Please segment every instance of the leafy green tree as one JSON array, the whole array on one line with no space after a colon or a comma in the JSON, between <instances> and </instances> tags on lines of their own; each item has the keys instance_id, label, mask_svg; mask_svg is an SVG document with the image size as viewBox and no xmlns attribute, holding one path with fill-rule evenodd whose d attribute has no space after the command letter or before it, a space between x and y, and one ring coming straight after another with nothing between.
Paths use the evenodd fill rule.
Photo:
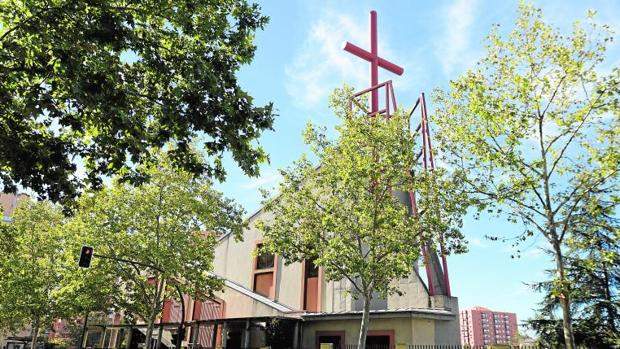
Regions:
<instances>
[{"instance_id":1,"label":"leafy green tree","mask_svg":"<svg viewBox=\"0 0 620 349\"><path fill-rule=\"evenodd\" d=\"M114 180L113 184L97 192L82 196L71 229L84 232L83 243L94 246L95 254L130 261L124 262L98 257L93 260L92 269L107 268L122 282L122 290L114 294L114 306L123 309L127 317L145 321L147 325L147 343L152 338L153 324L162 311L165 300L178 298L177 290L198 299L203 299L222 287L222 281L209 273L213 269L214 249L218 237L225 232L230 232L239 237L243 226L241 209L212 188L211 182L203 177L195 178L188 172L175 170L167 157L161 156L158 164L141 169L152 178L149 183L136 187Z\"/></svg>"},{"instance_id":2,"label":"leafy green tree","mask_svg":"<svg viewBox=\"0 0 620 349\"><path fill-rule=\"evenodd\" d=\"M53 320L60 318L69 318L101 305L96 303L104 299L103 294L110 289L104 285L95 285L96 281L110 281L109 285L113 286L112 278L94 279L77 271L76 255L68 248L67 237L63 232L64 217L60 208L48 202L38 202L27 199L22 199L9 222L0 223L0 315L0 328L15 331L23 329L30 325L32 338L31 348L36 348L39 334L50 326Z\"/></svg>"},{"instance_id":3,"label":"leafy green tree","mask_svg":"<svg viewBox=\"0 0 620 349\"><path fill-rule=\"evenodd\" d=\"M581 218L572 228L574 233L567 239L566 268L566 276L573 288L571 309L574 317L575 344L599 348L612 348L620 343L619 329L620 325L620 239L618 222L611 204L595 200L586 207L587 211L581 213ZM552 295L553 284L550 280L532 285L536 290L546 293L537 317L527 323L541 336L549 340L555 336L549 336L548 333L562 333L562 328L555 319L554 314L559 305L558 299Z\"/></svg>"},{"instance_id":4,"label":"leafy green tree","mask_svg":"<svg viewBox=\"0 0 620 349\"><path fill-rule=\"evenodd\" d=\"M540 10L521 3L515 29L505 36L496 27L489 36L486 54L473 69L451 83L448 91L437 91L436 98L439 108L437 120L439 148L444 151L444 161L464 172L467 190L477 195L481 209L506 214L512 222L522 222L524 229L517 238L521 241L535 234L544 236L553 255L555 267L552 292L561 305L566 348L575 348L571 318L571 299L574 289L566 275L565 244L576 221L582 218L580 214L592 197L608 197L618 190L618 171L620 142L618 110L618 86L620 71L616 69L608 76L601 76L600 69L605 56L605 50L612 38L609 28L589 21L587 30L577 22L571 34L565 36L544 21Z\"/></svg>"},{"instance_id":5,"label":"leafy green tree","mask_svg":"<svg viewBox=\"0 0 620 349\"><path fill-rule=\"evenodd\" d=\"M311 259L315 265L322 268L325 279L329 281L349 280L353 297L364 299L358 344L360 349L365 346L371 300L376 296L383 297L399 291L393 280L409 276L419 258L421 246L428 241L437 241L440 235L445 233L452 245L461 249L458 228L465 207L446 205L442 201L459 202L456 197L449 197L456 185L437 173L433 176L420 174L412 177L409 170L414 167L414 136L409 127L408 114L398 112L389 119L352 114L348 107L348 97L352 91L345 89L336 92L331 100L332 107L342 124L336 128L340 136L334 141L328 140L324 130L308 125L304 139L310 146L320 166L316 167L304 156L290 168L282 171L283 180L278 189L278 196L265 202L265 210L274 217L259 223L263 236L263 251L283 255L286 264ZM421 209L438 214L423 214L424 219L418 220L408 214L407 209L392 193L397 190L407 191L427 187L433 184L444 185L442 196L420 200Z\"/></svg>"},{"instance_id":6,"label":"leafy green tree","mask_svg":"<svg viewBox=\"0 0 620 349\"><path fill-rule=\"evenodd\" d=\"M155 149L172 142L169 153L172 164L196 175L206 175L220 179L226 175L221 160L228 151L246 174L255 175L266 154L255 142L263 130L271 128L274 115L271 103L261 107L253 105L253 98L239 87L236 76L241 65L251 63L255 50L253 34L267 23L258 6L245 0L219 0L165 1L161 0L95 1L73 0L8 0L0 2L0 179L5 191L14 191L19 183L54 201L75 197L85 185L101 187L103 176L118 174L119 178L135 184L148 179L148 174L140 171L137 165L155 161ZM203 157L190 150L190 143L202 139ZM85 176L81 176L76 163L85 164Z\"/></svg>"}]
</instances>

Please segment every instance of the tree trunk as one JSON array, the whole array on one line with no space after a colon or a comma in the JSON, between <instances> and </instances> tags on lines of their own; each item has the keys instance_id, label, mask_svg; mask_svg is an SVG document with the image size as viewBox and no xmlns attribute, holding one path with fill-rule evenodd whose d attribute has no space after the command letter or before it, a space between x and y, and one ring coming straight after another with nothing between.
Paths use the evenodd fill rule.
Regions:
<instances>
[{"instance_id":1,"label":"tree trunk","mask_svg":"<svg viewBox=\"0 0 620 349\"><path fill-rule=\"evenodd\" d=\"M153 325L154 323L153 316L151 316L148 321L147 324L145 342L145 349L150 349L151 340L153 331Z\"/></svg>"},{"instance_id":2,"label":"tree trunk","mask_svg":"<svg viewBox=\"0 0 620 349\"><path fill-rule=\"evenodd\" d=\"M31 349L36 349L38 344L39 327L40 327L39 321L38 317L36 318L35 318L32 325L31 334Z\"/></svg>"},{"instance_id":3,"label":"tree trunk","mask_svg":"<svg viewBox=\"0 0 620 349\"><path fill-rule=\"evenodd\" d=\"M367 333L368 329L370 304L372 297L372 295L364 295L364 304L363 311L360 328L358 343L358 349L365 349Z\"/></svg>"},{"instance_id":4,"label":"tree trunk","mask_svg":"<svg viewBox=\"0 0 620 349\"><path fill-rule=\"evenodd\" d=\"M159 306L161 297L166 286L165 280L157 281L157 287L154 300L152 306L151 313L147 321L147 326L145 344L146 344L145 349L150 349L150 344L154 326L155 321L159 313ZM156 277L161 278L161 274Z\"/></svg>"},{"instance_id":5,"label":"tree trunk","mask_svg":"<svg viewBox=\"0 0 620 349\"><path fill-rule=\"evenodd\" d=\"M576 349L573 332L570 304L570 298L566 291L564 284L565 282L565 277L564 262L560 244L555 241L553 245L555 254L557 272L561 285L560 306L561 304L563 319L563 332L566 349Z\"/></svg>"},{"instance_id":6,"label":"tree trunk","mask_svg":"<svg viewBox=\"0 0 620 349\"><path fill-rule=\"evenodd\" d=\"M616 312L611 295L610 285L610 281L607 263L602 263L603 279L604 283L605 303L605 307L607 314L607 321L612 333L617 333L616 324L616 319L617 315ZM599 242L599 250L602 255L604 249Z\"/></svg>"}]
</instances>

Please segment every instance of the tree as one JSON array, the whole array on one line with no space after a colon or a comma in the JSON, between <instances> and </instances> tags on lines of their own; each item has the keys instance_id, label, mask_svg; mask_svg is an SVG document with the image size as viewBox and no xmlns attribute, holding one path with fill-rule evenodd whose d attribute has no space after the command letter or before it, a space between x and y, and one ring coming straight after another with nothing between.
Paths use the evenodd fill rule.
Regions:
<instances>
[{"instance_id":1,"label":"tree","mask_svg":"<svg viewBox=\"0 0 620 349\"><path fill-rule=\"evenodd\" d=\"M178 291L198 299L204 299L222 287L222 280L209 273L213 269L214 247L219 236L228 231L239 237L242 229L242 210L211 187L211 182L203 177L195 178L188 172L175 170L167 157L161 155L158 163L142 170L152 178L151 182L134 188L115 179L113 184L97 192L82 196L79 201L79 206L72 224L72 229L85 232L83 243L94 246L95 255L127 260L123 262L95 256L91 269L110 268L123 285L121 291L115 294L114 305L125 312L125 317L144 320L147 325L147 345L152 337L153 325L163 308L165 300L178 298Z\"/></svg>"},{"instance_id":2,"label":"tree","mask_svg":"<svg viewBox=\"0 0 620 349\"><path fill-rule=\"evenodd\" d=\"M36 348L40 331L49 327L55 319L76 316L76 311L88 308L89 304L101 299L97 292L84 296L79 294L85 290L73 282L78 278L74 275L76 267L75 256L68 255L66 239L62 231L64 217L60 208L48 202L38 202L23 198L12 216L11 222L0 222L0 315L0 329L19 330L30 326L32 339L31 348ZM87 278L84 284L91 284L93 279ZM86 299L89 303L80 303ZM104 286L101 290L105 292Z\"/></svg>"},{"instance_id":3,"label":"tree","mask_svg":"<svg viewBox=\"0 0 620 349\"><path fill-rule=\"evenodd\" d=\"M615 69L608 77L600 76L599 69L612 36L607 26L600 27L590 20L587 31L577 22L571 35L565 36L544 21L540 10L521 3L515 28L505 38L496 27L488 37L487 53L473 69L451 83L448 91L438 90L435 96L439 107L437 119L439 148L444 151L444 161L464 172L467 189L478 197L481 209L506 214L512 222L522 222L524 229L517 237L520 242L537 233L544 236L553 255L556 273L553 283L553 294L561 304L566 348L575 348L571 320L571 296L574 290L566 276L565 241L572 233L572 226L583 217L580 213L591 197L607 198L618 189L619 142L618 95L619 70Z\"/></svg>"},{"instance_id":4,"label":"tree","mask_svg":"<svg viewBox=\"0 0 620 349\"><path fill-rule=\"evenodd\" d=\"M580 222L573 227L574 233L567 242L568 249L566 255L566 276L573 288L571 310L574 315L575 344L599 348L612 348L620 342L619 330L620 324L620 296L618 292L620 283L620 237L618 233L618 220L611 208L615 205L608 203L595 201L588 204ZM537 317L538 318L528 321L529 326L538 333L540 337L551 337L546 333L558 333L562 336L562 326L553 315L559 305L558 300L553 294L553 283L549 281L533 284L533 289L546 293ZM554 269L547 271L554 274Z\"/></svg>"},{"instance_id":5,"label":"tree","mask_svg":"<svg viewBox=\"0 0 620 349\"><path fill-rule=\"evenodd\" d=\"M118 174L118 178L138 185L149 178L137 165L155 161L156 149L170 142L169 157L174 165L196 175L207 175L222 180L226 174L221 161L227 151L247 175L257 175L259 163L266 159L266 153L255 143L262 131L271 128L274 115L271 103L261 107L254 106L252 97L240 88L235 75L241 65L251 63L255 50L253 37L256 30L263 28L268 19L260 13L258 5L242 0L209 1L205 0L184 1L136 0L124 1L42 0L30 1L10 0L0 2L0 179L5 191L15 191L18 184L54 201L73 198L87 185L98 188L102 185L102 177ZM202 155L192 151L190 145L202 138ZM84 164L84 177L78 165Z\"/></svg>"},{"instance_id":6,"label":"tree","mask_svg":"<svg viewBox=\"0 0 620 349\"><path fill-rule=\"evenodd\" d=\"M422 199L420 208L439 215L426 214L421 221L409 215L406 209L392 193L397 190L410 191L417 187L426 188L432 183L445 185L444 195L454 192L454 185L441 176L417 175L412 177L409 170L414 167L413 134L410 130L408 114L397 113L389 119L352 114L347 105L351 90L345 89L334 93L331 105L342 124L336 128L339 133L337 140L329 141L324 130L308 125L304 139L310 146L320 166L316 167L304 156L290 168L281 171L283 180L278 189L278 197L265 200L265 210L274 217L259 223L263 236L263 251L282 255L286 264L309 260L322 269L325 279L329 281L349 280L353 298L364 300L358 343L360 349L365 347L371 301L375 296L383 297L399 291L395 279L406 277L412 272L422 246L426 242L436 241L442 233L449 232L451 242L456 242L462 237L454 225L459 225L458 215L463 213L465 208L458 206L453 212L447 211L442 201L446 196ZM439 225L438 216L445 222Z\"/></svg>"}]
</instances>

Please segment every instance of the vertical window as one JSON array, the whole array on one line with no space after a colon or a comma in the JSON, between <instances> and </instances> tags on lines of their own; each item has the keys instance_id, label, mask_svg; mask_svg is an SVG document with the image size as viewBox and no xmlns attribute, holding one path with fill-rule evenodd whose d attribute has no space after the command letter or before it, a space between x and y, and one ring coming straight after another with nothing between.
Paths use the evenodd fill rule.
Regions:
<instances>
[{"instance_id":1,"label":"vertical window","mask_svg":"<svg viewBox=\"0 0 620 349\"><path fill-rule=\"evenodd\" d=\"M318 272L318 268L312 260L307 260L303 262L304 264L304 270L303 309L308 311L315 312L319 311L318 296L320 284L319 283Z\"/></svg>"},{"instance_id":2,"label":"vertical window","mask_svg":"<svg viewBox=\"0 0 620 349\"><path fill-rule=\"evenodd\" d=\"M255 260L253 280L253 291L267 297L274 298L275 269L275 255L268 253L262 253L257 256ZM257 244L257 250L261 248L263 244Z\"/></svg>"}]
</instances>

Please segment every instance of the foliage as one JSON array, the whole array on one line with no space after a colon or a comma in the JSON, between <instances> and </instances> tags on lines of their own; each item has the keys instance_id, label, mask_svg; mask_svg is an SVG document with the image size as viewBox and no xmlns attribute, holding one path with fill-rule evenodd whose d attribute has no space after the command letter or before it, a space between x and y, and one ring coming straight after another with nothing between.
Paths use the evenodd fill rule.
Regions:
<instances>
[{"instance_id":1,"label":"foliage","mask_svg":"<svg viewBox=\"0 0 620 349\"><path fill-rule=\"evenodd\" d=\"M565 275L564 245L573 232L572 228L584 217L580 214L591 200L609 199L618 189L618 165L620 161L620 127L618 115L618 89L620 70L615 68L609 76L601 76L600 66L612 37L609 27L595 25L590 12L586 29L579 23L575 24L571 35L565 36L544 21L540 10L521 3L515 29L505 36L496 27L489 36L486 55L478 63L476 67L450 83L449 91L438 90L435 95L439 108L437 121L439 148L445 151L443 160L465 173L466 188L477 196L480 209L507 215L511 221L523 223L524 230L516 239L522 241L535 234L542 234L548 242L556 264L552 293L562 304L567 348L574 348L571 328L570 302L574 290Z\"/></svg>"},{"instance_id":2,"label":"foliage","mask_svg":"<svg viewBox=\"0 0 620 349\"><path fill-rule=\"evenodd\" d=\"M68 248L70 237L63 232L64 217L60 208L48 202L38 202L23 198L19 203L9 222L0 223L0 315L0 329L19 330L30 324L33 334L49 327L54 319L74 317L101 305L107 300L104 295L114 287L113 277L93 278L78 271L75 250Z\"/></svg>"},{"instance_id":3,"label":"foliage","mask_svg":"<svg viewBox=\"0 0 620 349\"><path fill-rule=\"evenodd\" d=\"M610 203L599 202L588 206L589 212L584 212L583 217L593 217L597 220L583 220L583 223L573 228L575 232L567 242L569 249L566 255L566 276L574 290L572 294L572 309L575 319L575 340L578 345L600 348L610 348L620 343L619 329L620 325L620 239L618 221L613 211L609 211ZM547 281L534 284L534 289L546 293L537 317L529 321L530 327L538 333L540 338L545 338L550 341L553 337L548 333L563 333L562 327L558 326L553 314L559 305L557 298L552 295L553 282Z\"/></svg>"},{"instance_id":4,"label":"foliage","mask_svg":"<svg viewBox=\"0 0 620 349\"><path fill-rule=\"evenodd\" d=\"M456 248L462 238L458 230L465 208L457 205L443 205L455 187L439 170L435 176L421 174L412 176L409 170L414 167L414 135L409 126L408 114L396 113L390 119L355 115L347 108L350 89L345 89L334 92L331 105L342 124L336 128L340 136L334 141L328 140L324 130L308 125L304 135L320 165L315 167L305 155L290 168L281 171L283 180L278 189L278 197L265 201L265 209L273 217L258 224L264 236L263 247L268 252L281 254L287 263L311 260L321 268L326 281L348 280L354 297L364 299L364 311L360 332L360 343L365 343L369 307L372 297L383 297L399 291L393 280L409 276L418 259L421 245L430 241L437 242L445 234ZM428 195L430 185L445 185L443 196L421 200L422 209L428 212L421 221L408 214L406 207L393 195L394 191L412 191L416 188L425 189ZM437 225L439 217L447 218Z\"/></svg>"},{"instance_id":5,"label":"foliage","mask_svg":"<svg viewBox=\"0 0 620 349\"><path fill-rule=\"evenodd\" d=\"M147 164L156 160L156 149L170 142L169 157L174 165L196 175L206 175L221 179L226 175L221 160L227 150L246 173L254 176L266 155L255 143L262 131L271 128L274 116L271 103L261 107L253 106L253 98L240 88L235 74L243 64L249 64L255 52L253 34L267 23L267 17L261 15L258 5L242 0L211 1L207 0L178 1L148 0L109 1L59 0L8 0L0 2L0 179L5 191L14 191L17 184L30 188L53 201L75 197L85 185L101 187L103 176L118 174L117 178L136 184L148 179L148 173L142 172L137 164ZM202 154L192 152L189 145L202 139ZM77 163L85 164L86 178L82 178Z\"/></svg>"},{"instance_id":6,"label":"foliage","mask_svg":"<svg viewBox=\"0 0 620 349\"><path fill-rule=\"evenodd\" d=\"M230 231L238 238L242 229L242 210L230 200L226 199L211 187L211 182L204 178L194 178L190 173L175 170L169 159L161 154L159 163L142 170L152 178L150 182L137 187L132 187L117 180L99 192L91 193L80 198L79 209L71 224L71 230L84 232L82 243L94 246L95 255L102 255L94 259L91 269L105 268L118 277L123 286L115 295L114 303L117 308L123 309L126 317L145 320L152 332L152 325L163 309L164 301L168 299L178 299L178 291L201 300L222 287L222 281L209 273L213 269L214 247L220 235ZM103 256L125 259L126 263L108 259Z\"/></svg>"}]
</instances>

